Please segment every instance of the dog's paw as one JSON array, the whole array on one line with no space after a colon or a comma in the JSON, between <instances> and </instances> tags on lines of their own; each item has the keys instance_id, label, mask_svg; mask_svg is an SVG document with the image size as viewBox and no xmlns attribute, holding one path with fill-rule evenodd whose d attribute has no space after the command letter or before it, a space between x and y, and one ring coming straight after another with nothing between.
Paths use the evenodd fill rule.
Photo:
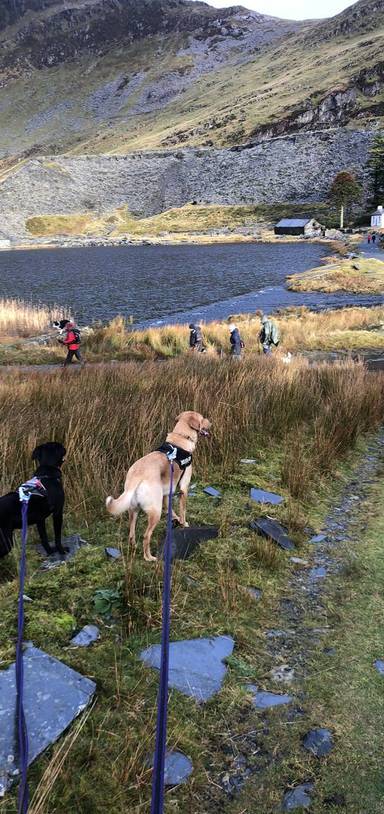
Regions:
<instances>
[{"instance_id":1,"label":"dog's paw","mask_svg":"<svg viewBox=\"0 0 384 814\"><path fill-rule=\"evenodd\" d=\"M189 528L189 525L191 525L187 522L186 521L183 525L184 528Z\"/></svg>"},{"instance_id":2,"label":"dog's paw","mask_svg":"<svg viewBox=\"0 0 384 814\"><path fill-rule=\"evenodd\" d=\"M146 562L156 562L157 560L157 558L155 556L151 555L144 555L144 558Z\"/></svg>"}]
</instances>

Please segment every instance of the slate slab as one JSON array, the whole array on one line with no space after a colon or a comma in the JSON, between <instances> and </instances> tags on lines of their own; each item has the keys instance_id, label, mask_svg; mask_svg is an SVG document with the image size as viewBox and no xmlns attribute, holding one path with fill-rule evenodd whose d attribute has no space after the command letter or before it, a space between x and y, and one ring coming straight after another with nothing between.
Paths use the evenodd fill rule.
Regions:
<instances>
[{"instance_id":1,"label":"slate slab","mask_svg":"<svg viewBox=\"0 0 384 814\"><path fill-rule=\"evenodd\" d=\"M250 493L250 498L255 502L274 505L278 505L285 501L283 497L277 494L260 489L256 488L251 488Z\"/></svg>"},{"instance_id":2,"label":"slate slab","mask_svg":"<svg viewBox=\"0 0 384 814\"><path fill-rule=\"evenodd\" d=\"M311 800L309 793L314 790L314 785L311 783L306 783L301 785L300 785L293 789L286 792L283 799L282 806L282 810L285 812L294 811L298 809L307 808L311 805Z\"/></svg>"},{"instance_id":3,"label":"slate slab","mask_svg":"<svg viewBox=\"0 0 384 814\"><path fill-rule=\"evenodd\" d=\"M71 723L89 704L96 689L95 683L29 643L24 653L24 670L25 690L24 701L29 740L29 765L51 744L55 742ZM15 712L16 706L15 663L8 668L0 672L0 799L18 774L17 743L15 739Z\"/></svg>"},{"instance_id":4,"label":"slate slab","mask_svg":"<svg viewBox=\"0 0 384 814\"><path fill-rule=\"evenodd\" d=\"M167 751L165 757L164 785L169 786L175 786L186 782L193 770L193 765L190 759L181 752L177 751ZM152 768L154 764L154 755L149 763Z\"/></svg>"},{"instance_id":5,"label":"slate slab","mask_svg":"<svg viewBox=\"0 0 384 814\"><path fill-rule=\"evenodd\" d=\"M220 690L227 670L222 661L232 654L234 646L234 640L228 636L217 636L219 637L185 640L170 643L169 666L169 685L186 695L194 698L201 703L208 700ZM160 670L161 645L154 645L140 652L140 659L148 666Z\"/></svg>"},{"instance_id":6,"label":"slate slab","mask_svg":"<svg viewBox=\"0 0 384 814\"><path fill-rule=\"evenodd\" d=\"M122 555L120 550L116 548L112 547L106 547L105 549L105 553L109 559L111 559L115 560L120 559Z\"/></svg>"},{"instance_id":7,"label":"slate slab","mask_svg":"<svg viewBox=\"0 0 384 814\"><path fill-rule=\"evenodd\" d=\"M315 567L310 570L309 575L309 579L315 581L325 578L327 574L327 570L325 567L321 566L319 567Z\"/></svg>"},{"instance_id":8,"label":"slate slab","mask_svg":"<svg viewBox=\"0 0 384 814\"><path fill-rule=\"evenodd\" d=\"M319 728L320 729L314 729L307 733L303 740L303 747L317 757L323 757L330 753L334 747L332 735L330 731L331 730Z\"/></svg>"},{"instance_id":9,"label":"slate slab","mask_svg":"<svg viewBox=\"0 0 384 814\"><path fill-rule=\"evenodd\" d=\"M253 694L252 702L255 708L262 710L285 705L290 704L293 700L292 696L257 690L259 689L254 685L247 685L246 689Z\"/></svg>"},{"instance_id":10,"label":"slate slab","mask_svg":"<svg viewBox=\"0 0 384 814\"><path fill-rule=\"evenodd\" d=\"M97 640L100 636L100 632L98 627L94 625L86 625L79 633L72 638L70 643L75 646L86 647Z\"/></svg>"},{"instance_id":11,"label":"slate slab","mask_svg":"<svg viewBox=\"0 0 384 814\"><path fill-rule=\"evenodd\" d=\"M279 706L290 704L293 700L292 696L281 694L277 694L270 692L262 691L258 691L255 695L253 700L254 706L258 709L267 709Z\"/></svg>"},{"instance_id":12,"label":"slate slab","mask_svg":"<svg viewBox=\"0 0 384 814\"><path fill-rule=\"evenodd\" d=\"M76 534L63 539L62 542L63 546L69 549L69 551L63 560L58 553L56 553L45 559L41 567L44 570L50 570L61 565L74 557L82 547L83 547L89 544L81 538L81 536ZM44 557L46 557L46 553L41 544L37 544L37 551ZM53 543L51 543L52 547Z\"/></svg>"},{"instance_id":13,"label":"slate slab","mask_svg":"<svg viewBox=\"0 0 384 814\"><path fill-rule=\"evenodd\" d=\"M276 521L266 517L262 517L255 520L250 523L250 528L265 538L269 539L277 543L278 546L285 550L295 550L295 545L291 539L287 536L287 530Z\"/></svg>"},{"instance_id":14,"label":"slate slab","mask_svg":"<svg viewBox=\"0 0 384 814\"><path fill-rule=\"evenodd\" d=\"M185 560L189 558L200 544L210 540L216 539L219 535L219 531L218 527L212 526L203 526L201 527L190 527L186 528L178 527L173 531L173 535L171 551L172 560ZM165 540L162 541L159 554L164 557Z\"/></svg>"},{"instance_id":15,"label":"slate slab","mask_svg":"<svg viewBox=\"0 0 384 814\"><path fill-rule=\"evenodd\" d=\"M374 664L375 667L378 672L382 675L384 675L384 661L382 660L376 660Z\"/></svg>"},{"instance_id":16,"label":"slate slab","mask_svg":"<svg viewBox=\"0 0 384 814\"><path fill-rule=\"evenodd\" d=\"M310 544L318 544L326 540L326 535L324 534L319 534L314 536L307 542Z\"/></svg>"},{"instance_id":17,"label":"slate slab","mask_svg":"<svg viewBox=\"0 0 384 814\"><path fill-rule=\"evenodd\" d=\"M205 487L203 491L208 495L215 498L221 498L221 492L217 489L213 487L209 486Z\"/></svg>"}]
</instances>

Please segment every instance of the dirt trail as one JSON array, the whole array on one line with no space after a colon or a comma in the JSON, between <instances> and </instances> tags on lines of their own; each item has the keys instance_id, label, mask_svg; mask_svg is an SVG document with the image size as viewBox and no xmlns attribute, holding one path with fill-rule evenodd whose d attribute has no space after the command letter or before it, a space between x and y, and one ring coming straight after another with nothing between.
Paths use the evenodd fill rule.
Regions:
<instances>
[{"instance_id":1,"label":"dirt trail","mask_svg":"<svg viewBox=\"0 0 384 814\"><path fill-rule=\"evenodd\" d=\"M279 671L278 675L289 678L287 682L272 681L271 692L289 693L295 698L295 704L286 708L290 720L301 719L302 727L305 731L305 710L309 711L311 707L311 676L320 646L323 653L331 658L334 652L332 636L324 600L327 587L327 580L338 574L340 569L340 555L346 544L352 552L354 544L358 543L367 526L367 517L362 506L382 474L384 463L384 427L369 444L366 454L357 467L337 503L326 516L317 542L312 544L314 554L304 557L309 566L298 563L279 605L276 617L276 629L266 633L268 651L272 663ZM309 795L316 793L315 784Z\"/></svg>"},{"instance_id":2,"label":"dirt trail","mask_svg":"<svg viewBox=\"0 0 384 814\"><path fill-rule=\"evenodd\" d=\"M55 363L57 364L5 365L0 365L0 375L12 372L16 370L21 373L37 373L46 374L63 372L63 364ZM325 362L334 363L342 361L348 361L352 356L346 351L330 352L322 351L306 351L297 355L309 360L310 365L314 365ZM365 350L361 352L356 351L355 355L361 359L370 371L384 371L384 355L383 351L372 350L372 351ZM143 360L132 359L124 361L116 360L111 360L96 362L86 362L86 369L98 369L108 367L114 367L123 366L128 363L135 362L140 365ZM71 373L81 371L81 367L78 363L73 363L65 369ZM167 359L157 358L157 362L167 361Z\"/></svg>"},{"instance_id":3,"label":"dirt trail","mask_svg":"<svg viewBox=\"0 0 384 814\"><path fill-rule=\"evenodd\" d=\"M271 640L269 647L271 654L279 660L285 659L294 670L296 682L306 678L308 657L313 646L317 646L322 635L329 635L325 610L322 599L326 579L338 572L338 562L335 554L342 543L347 543L352 548L366 528L367 517L362 510L361 505L368 495L372 485L378 477L384 462L384 427L375 439L370 442L367 452L345 488L337 505L333 507L325 519L320 536L324 535L324 540L313 544L314 554L307 558L310 568L298 567L287 588L286 596L281 599L278 617L280 629L293 631L293 635L284 635ZM311 618L316 621L317 628L308 628L308 622Z\"/></svg>"},{"instance_id":4,"label":"dirt trail","mask_svg":"<svg viewBox=\"0 0 384 814\"><path fill-rule=\"evenodd\" d=\"M384 466L384 426L370 442L363 458L356 468L338 500L325 518L319 539L307 553L289 552L300 558L280 600L270 629L265 631L266 650L271 668L270 677L261 681L264 691L275 694L289 694L293 702L272 712L278 715L282 723L293 724L297 719L303 732L311 730L308 718L311 708L311 696L310 679L319 649L332 659L334 649L325 600L328 580L337 574L340 567L339 555L345 550L345 543L353 552L353 545L360 540L367 526L367 518L361 505L381 476ZM230 742L236 744L232 752L233 756L229 770L223 775L212 779L221 786L227 799L222 801L220 810L237 812L236 799L239 793L246 790L254 775L258 775L256 785L268 783L265 773L270 767L279 763L279 751L276 743L276 752L265 748L264 735L268 735L273 720L268 708L259 712L261 728L253 729L245 736L232 733ZM308 793L302 786L301 794L316 794L316 782ZM304 810L293 805L279 810ZM292 785L295 789L295 778L291 777ZM283 803L283 789L281 789L281 803ZM255 764L255 754L260 755ZM292 741L293 754L295 746Z\"/></svg>"}]
</instances>

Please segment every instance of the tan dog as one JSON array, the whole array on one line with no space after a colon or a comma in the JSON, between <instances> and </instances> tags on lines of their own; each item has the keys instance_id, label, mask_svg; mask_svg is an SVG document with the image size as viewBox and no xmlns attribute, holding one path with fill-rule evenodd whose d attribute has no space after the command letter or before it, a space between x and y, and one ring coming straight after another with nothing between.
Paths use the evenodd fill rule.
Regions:
<instances>
[{"instance_id":1,"label":"tan dog","mask_svg":"<svg viewBox=\"0 0 384 814\"><path fill-rule=\"evenodd\" d=\"M163 452L156 451L146 455L131 466L127 474L124 491L118 499L107 497L106 502L107 511L114 515L119 515L128 510L130 523L129 542L135 545L135 532L137 517L140 510L144 511L147 516L148 522L143 541L145 561L155 561L157 557L151 556L150 545L152 534L161 517L162 507L166 508L170 489L170 466L168 458ZM167 435L166 442L189 453L194 453L199 436L209 436L210 422L197 412L187 410L178 416L175 428ZM192 473L192 464L183 469L175 461L174 468L173 493L179 486L180 496L180 518L172 511L173 519L178 521L182 526L186 527L186 506L188 491Z\"/></svg>"}]
</instances>

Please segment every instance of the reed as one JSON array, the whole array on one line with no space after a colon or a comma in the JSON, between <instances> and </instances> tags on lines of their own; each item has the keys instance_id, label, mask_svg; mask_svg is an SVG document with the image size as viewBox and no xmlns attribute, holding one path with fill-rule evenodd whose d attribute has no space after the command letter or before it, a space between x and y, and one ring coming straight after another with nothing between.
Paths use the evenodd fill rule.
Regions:
<instances>
[{"instance_id":1,"label":"reed","mask_svg":"<svg viewBox=\"0 0 384 814\"><path fill-rule=\"evenodd\" d=\"M19 337L27 337L44 332L51 326L53 320L60 319L64 316L64 310L57 306L36 305L25 301L21 299L16 299L0 298L0 335Z\"/></svg>"},{"instance_id":2,"label":"reed","mask_svg":"<svg viewBox=\"0 0 384 814\"><path fill-rule=\"evenodd\" d=\"M128 465L160 444L182 410L195 409L209 417L213 424L212 440L199 442L196 459L200 475L208 477L214 470L222 477L235 470L239 457L278 447L282 458L282 479L295 495L310 488L318 475L331 469L336 458L352 446L360 434L376 426L384 417L384 377L368 373L361 364L351 363L310 367L299 360L286 367L277 360L255 357L245 360L242 364L209 356L200 358L188 356L162 362L130 363L86 370L81 375L62 373L24 375L13 372L2 382L0 392L0 463L1 486L4 492L31 472L30 450L37 444L49 439L63 441L68 450L66 476L70 508L80 507L86 517L104 513L104 499L107 494L121 490Z\"/></svg>"}]
</instances>

